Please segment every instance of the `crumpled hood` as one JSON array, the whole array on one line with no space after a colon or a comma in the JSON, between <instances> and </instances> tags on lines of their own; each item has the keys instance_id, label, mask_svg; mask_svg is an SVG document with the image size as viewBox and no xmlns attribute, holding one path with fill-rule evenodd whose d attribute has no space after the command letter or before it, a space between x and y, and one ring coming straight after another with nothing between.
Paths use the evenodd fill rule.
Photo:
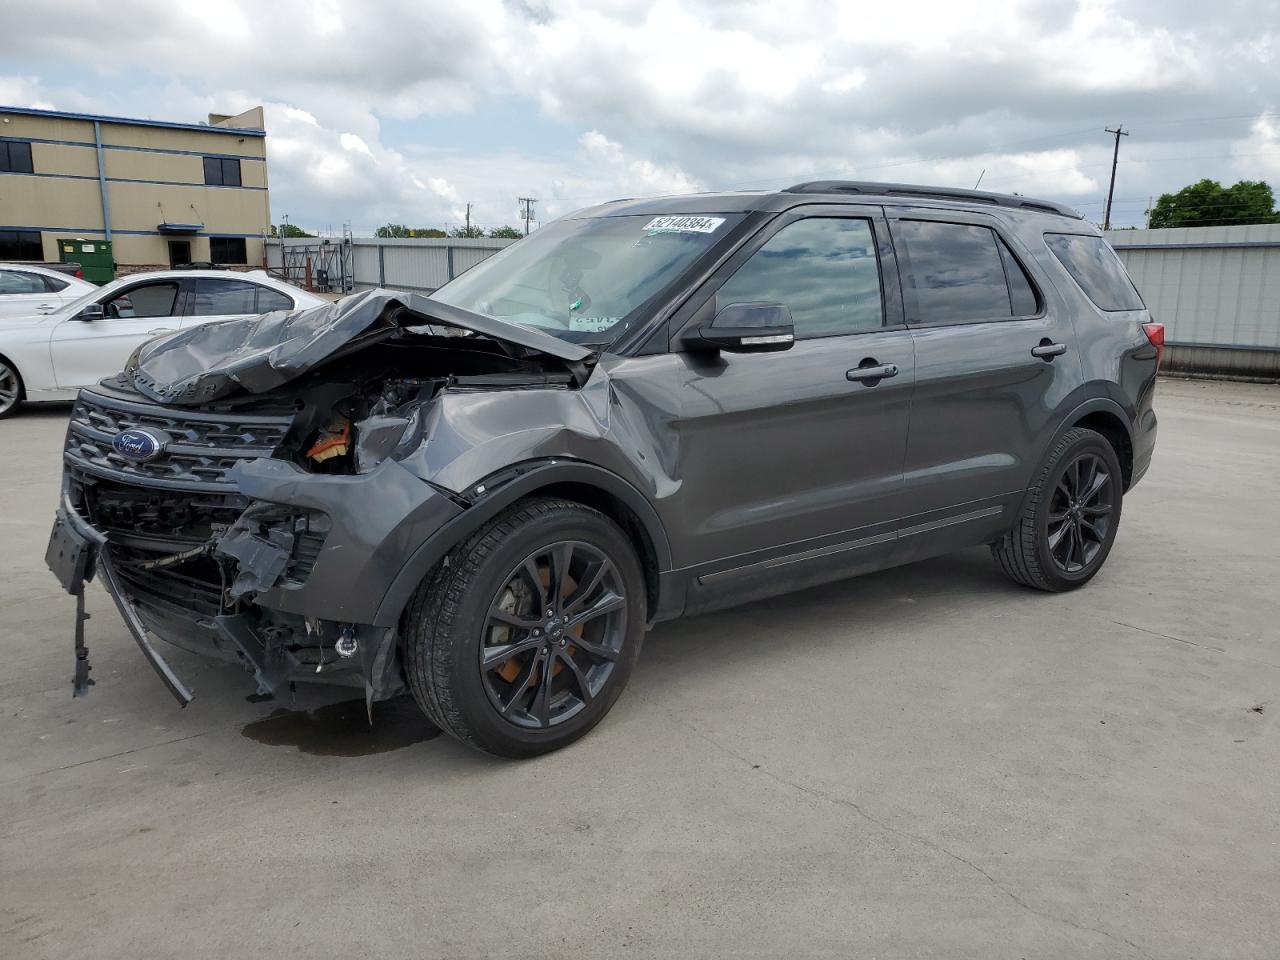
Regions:
<instances>
[{"instance_id":1,"label":"crumpled hood","mask_svg":"<svg viewBox=\"0 0 1280 960\"><path fill-rule=\"evenodd\" d=\"M325 361L386 339L426 333L441 335L470 331L496 340L515 357L541 353L575 364L587 358L594 351L535 330L445 304L424 295L376 289L347 297L332 304L201 325L147 342L139 351L123 374L139 392L165 404L196 405L211 402L241 390L260 394L288 382Z\"/></svg>"}]
</instances>

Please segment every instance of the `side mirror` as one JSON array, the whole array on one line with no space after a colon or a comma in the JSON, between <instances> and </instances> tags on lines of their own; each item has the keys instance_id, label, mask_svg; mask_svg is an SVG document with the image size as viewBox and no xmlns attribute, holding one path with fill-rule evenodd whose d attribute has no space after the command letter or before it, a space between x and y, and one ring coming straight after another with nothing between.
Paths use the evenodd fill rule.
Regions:
<instances>
[{"instance_id":1,"label":"side mirror","mask_svg":"<svg viewBox=\"0 0 1280 960\"><path fill-rule=\"evenodd\" d=\"M772 352L789 350L795 341L793 320L788 307L779 303L756 302L729 304L719 311L712 321L688 332L680 340L686 350L720 350L739 353Z\"/></svg>"},{"instance_id":2,"label":"side mirror","mask_svg":"<svg viewBox=\"0 0 1280 960\"><path fill-rule=\"evenodd\" d=\"M87 322L98 321L103 320L105 316L104 309L102 305L94 303L86 306L77 314L76 319Z\"/></svg>"}]
</instances>

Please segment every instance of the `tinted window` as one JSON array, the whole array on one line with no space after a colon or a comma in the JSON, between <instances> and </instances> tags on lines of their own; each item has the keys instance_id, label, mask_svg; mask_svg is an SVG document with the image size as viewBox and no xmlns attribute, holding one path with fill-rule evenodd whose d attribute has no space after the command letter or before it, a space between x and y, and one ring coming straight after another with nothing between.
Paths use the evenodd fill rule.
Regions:
<instances>
[{"instance_id":1,"label":"tinted window","mask_svg":"<svg viewBox=\"0 0 1280 960\"><path fill-rule=\"evenodd\" d=\"M69 281L58 278L47 276L42 276L41 279L43 280L46 290L50 292L58 292L64 290L70 285Z\"/></svg>"},{"instance_id":2,"label":"tinted window","mask_svg":"<svg viewBox=\"0 0 1280 960\"><path fill-rule=\"evenodd\" d=\"M12 271L0 271L0 295L35 294L43 294L47 291L42 277L27 273Z\"/></svg>"},{"instance_id":3,"label":"tinted window","mask_svg":"<svg viewBox=\"0 0 1280 960\"><path fill-rule=\"evenodd\" d=\"M11 141L0 141L0 172L23 173L32 173L33 169L30 143Z\"/></svg>"},{"instance_id":4,"label":"tinted window","mask_svg":"<svg viewBox=\"0 0 1280 960\"><path fill-rule=\"evenodd\" d=\"M34 231L0 230L0 260L15 261L39 261L43 259L43 252L40 232Z\"/></svg>"},{"instance_id":5,"label":"tinted window","mask_svg":"<svg viewBox=\"0 0 1280 960\"><path fill-rule=\"evenodd\" d=\"M264 287L259 287L257 294L257 313L264 313L279 310L292 310L294 305L292 299L283 293Z\"/></svg>"},{"instance_id":6,"label":"tinted window","mask_svg":"<svg viewBox=\"0 0 1280 960\"><path fill-rule=\"evenodd\" d=\"M245 238L210 237L210 254L212 262L219 264L247 264L247 251Z\"/></svg>"},{"instance_id":7,"label":"tinted window","mask_svg":"<svg viewBox=\"0 0 1280 960\"><path fill-rule=\"evenodd\" d=\"M246 315L257 313L255 304L257 285L244 281L200 278L195 281L195 294L191 314L197 316Z\"/></svg>"},{"instance_id":8,"label":"tinted window","mask_svg":"<svg viewBox=\"0 0 1280 960\"><path fill-rule=\"evenodd\" d=\"M751 256L716 293L717 310L733 302L777 302L790 308L797 338L825 337L875 329L883 325L881 286L874 236L868 221L856 219L816 218L801 220L784 227Z\"/></svg>"},{"instance_id":9,"label":"tinted window","mask_svg":"<svg viewBox=\"0 0 1280 960\"><path fill-rule=\"evenodd\" d=\"M1012 316L1020 317L1036 315L1039 307L1034 289L1025 271L1003 241L997 237L997 242L1002 258L1008 284Z\"/></svg>"},{"instance_id":10,"label":"tinted window","mask_svg":"<svg viewBox=\"0 0 1280 960\"><path fill-rule=\"evenodd\" d=\"M104 314L110 318L141 318L166 317L171 316L178 289L177 282L161 282L132 288L118 295L104 303Z\"/></svg>"},{"instance_id":11,"label":"tinted window","mask_svg":"<svg viewBox=\"0 0 1280 960\"><path fill-rule=\"evenodd\" d=\"M1059 234L1045 234L1045 243L1093 303L1102 311L1142 310L1145 306L1115 253L1102 237Z\"/></svg>"},{"instance_id":12,"label":"tinted window","mask_svg":"<svg viewBox=\"0 0 1280 960\"><path fill-rule=\"evenodd\" d=\"M903 220L896 225L895 234L904 244L908 265L905 275L906 286L914 293L915 308L911 321L918 323L954 323L1003 318L1015 315L997 237L990 228L973 225Z\"/></svg>"},{"instance_id":13,"label":"tinted window","mask_svg":"<svg viewBox=\"0 0 1280 960\"><path fill-rule=\"evenodd\" d=\"M232 158L204 157L203 160L205 184L221 186L241 186L241 179L240 160Z\"/></svg>"}]
</instances>

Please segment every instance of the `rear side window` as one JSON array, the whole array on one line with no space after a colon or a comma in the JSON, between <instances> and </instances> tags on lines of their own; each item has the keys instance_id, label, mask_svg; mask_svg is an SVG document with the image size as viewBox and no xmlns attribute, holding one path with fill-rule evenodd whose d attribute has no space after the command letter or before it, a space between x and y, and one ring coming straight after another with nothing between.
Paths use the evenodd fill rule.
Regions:
<instances>
[{"instance_id":1,"label":"rear side window","mask_svg":"<svg viewBox=\"0 0 1280 960\"><path fill-rule=\"evenodd\" d=\"M895 236L903 246L906 257L905 282L914 302L909 321L918 324L963 323L1034 315L1038 309L1034 288L1022 267L1001 239L989 227L966 224L903 220L895 223Z\"/></svg>"},{"instance_id":2,"label":"rear side window","mask_svg":"<svg viewBox=\"0 0 1280 960\"><path fill-rule=\"evenodd\" d=\"M36 275L17 271L0 271L0 295L37 294L46 292L44 278Z\"/></svg>"},{"instance_id":3,"label":"rear side window","mask_svg":"<svg viewBox=\"0 0 1280 960\"><path fill-rule=\"evenodd\" d=\"M867 219L811 218L797 221L780 229L729 278L716 294L716 310L735 302L776 302L789 307L797 339L846 335L883 327L882 295L875 239Z\"/></svg>"},{"instance_id":4,"label":"rear side window","mask_svg":"<svg viewBox=\"0 0 1280 960\"><path fill-rule=\"evenodd\" d=\"M1145 309L1145 305L1114 251L1102 237L1062 234L1045 234L1045 241L1047 246L1093 303L1101 310L1110 312Z\"/></svg>"},{"instance_id":5,"label":"rear side window","mask_svg":"<svg viewBox=\"0 0 1280 960\"><path fill-rule=\"evenodd\" d=\"M205 278L198 278L195 283L195 294L191 314L196 316L250 315L255 313L255 299L257 291L257 285L242 281Z\"/></svg>"},{"instance_id":6,"label":"rear side window","mask_svg":"<svg viewBox=\"0 0 1280 960\"><path fill-rule=\"evenodd\" d=\"M257 313L265 313L280 310L293 310L293 301L283 293L264 287L259 287L257 294Z\"/></svg>"}]
</instances>

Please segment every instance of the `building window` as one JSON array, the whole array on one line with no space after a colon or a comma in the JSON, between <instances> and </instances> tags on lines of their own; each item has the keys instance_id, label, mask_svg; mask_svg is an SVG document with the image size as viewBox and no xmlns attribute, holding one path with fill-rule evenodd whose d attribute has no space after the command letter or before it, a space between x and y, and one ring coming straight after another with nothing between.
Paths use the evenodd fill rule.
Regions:
<instances>
[{"instance_id":1,"label":"building window","mask_svg":"<svg viewBox=\"0 0 1280 960\"><path fill-rule=\"evenodd\" d=\"M247 264L246 240L242 237L210 237L210 251L211 261L218 264Z\"/></svg>"},{"instance_id":2,"label":"building window","mask_svg":"<svg viewBox=\"0 0 1280 960\"><path fill-rule=\"evenodd\" d=\"M41 234L37 231L24 231L2 230L0 234L0 261L43 261L43 249L41 239Z\"/></svg>"},{"instance_id":3,"label":"building window","mask_svg":"<svg viewBox=\"0 0 1280 960\"><path fill-rule=\"evenodd\" d=\"M203 157L205 185L232 186L238 187L242 185L241 175L240 160L235 158Z\"/></svg>"},{"instance_id":4,"label":"building window","mask_svg":"<svg viewBox=\"0 0 1280 960\"><path fill-rule=\"evenodd\" d=\"M0 141L0 172L33 174L31 144L26 142L10 141Z\"/></svg>"}]
</instances>

